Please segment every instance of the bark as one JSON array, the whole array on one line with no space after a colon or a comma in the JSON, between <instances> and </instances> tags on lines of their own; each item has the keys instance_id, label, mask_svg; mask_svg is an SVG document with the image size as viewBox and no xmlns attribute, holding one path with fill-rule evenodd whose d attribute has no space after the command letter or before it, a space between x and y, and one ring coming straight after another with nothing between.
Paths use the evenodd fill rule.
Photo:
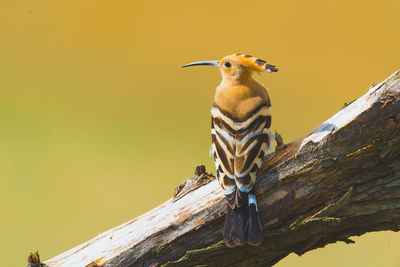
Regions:
<instances>
[{"instance_id":1,"label":"bark","mask_svg":"<svg viewBox=\"0 0 400 267\"><path fill-rule=\"evenodd\" d=\"M174 198L141 216L101 234L94 238L45 262L47 266L224 266L271 266L292 252L299 254L339 241L354 243L349 237L361 235L367 232L386 230L399 231L400 224L400 70L383 82L373 87L364 95L341 110L310 133L276 150L265 158L256 191L264 234L263 244L258 247L227 248L221 240L226 203L218 184L210 175L198 170L196 176L179 187Z\"/></svg>"}]
</instances>

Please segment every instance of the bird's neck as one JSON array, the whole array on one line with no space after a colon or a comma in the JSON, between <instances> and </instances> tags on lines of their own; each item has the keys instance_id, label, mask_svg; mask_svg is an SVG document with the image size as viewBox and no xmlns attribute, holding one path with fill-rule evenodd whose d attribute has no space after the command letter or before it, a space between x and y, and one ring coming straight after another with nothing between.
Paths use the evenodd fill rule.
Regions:
<instances>
[{"instance_id":1,"label":"bird's neck","mask_svg":"<svg viewBox=\"0 0 400 267\"><path fill-rule=\"evenodd\" d=\"M250 73L246 75L230 76L223 76L223 79L221 83L221 86L225 87L244 86L251 86L251 85L254 81L251 74Z\"/></svg>"},{"instance_id":2,"label":"bird's neck","mask_svg":"<svg viewBox=\"0 0 400 267\"><path fill-rule=\"evenodd\" d=\"M258 84L254 79L246 80L228 79L224 79L221 84L217 87L215 96L214 100L217 102L223 101L224 102L235 102L236 104L250 97L257 95L257 86L254 85Z\"/></svg>"}]
</instances>

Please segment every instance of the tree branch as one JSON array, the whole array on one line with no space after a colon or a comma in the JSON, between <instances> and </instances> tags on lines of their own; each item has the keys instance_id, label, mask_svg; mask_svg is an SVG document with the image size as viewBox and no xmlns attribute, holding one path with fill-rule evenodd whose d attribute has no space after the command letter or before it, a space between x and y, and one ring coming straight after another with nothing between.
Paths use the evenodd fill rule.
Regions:
<instances>
[{"instance_id":1,"label":"tree branch","mask_svg":"<svg viewBox=\"0 0 400 267\"><path fill-rule=\"evenodd\" d=\"M349 237L372 231L389 230L398 231L400 223L400 70L386 80L370 89L366 94L342 109L335 115L309 134L290 143L265 157L256 191L264 234L263 244L258 247L227 248L221 240L224 216L226 207L225 200L217 181L205 182L204 173L198 173L194 179L180 186L176 199L171 199L145 214L99 235L88 241L45 262L47 266L189 266L197 265L212 266L259 266L272 265L292 252L299 254L339 241L354 243ZM197 179L204 185L194 190Z\"/></svg>"}]
</instances>

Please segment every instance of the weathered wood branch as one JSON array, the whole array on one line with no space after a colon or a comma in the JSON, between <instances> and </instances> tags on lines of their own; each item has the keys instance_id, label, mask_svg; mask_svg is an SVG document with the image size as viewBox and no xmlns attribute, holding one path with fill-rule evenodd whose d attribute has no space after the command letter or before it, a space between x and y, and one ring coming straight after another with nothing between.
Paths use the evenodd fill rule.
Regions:
<instances>
[{"instance_id":1,"label":"weathered wood branch","mask_svg":"<svg viewBox=\"0 0 400 267\"><path fill-rule=\"evenodd\" d=\"M180 194L178 199L168 201L145 214L99 235L88 241L45 262L47 266L189 266L197 265L210 266L261 266L272 265L292 252L299 254L338 241L352 243L349 237L372 231L389 230L396 231L400 230L400 70L386 80L370 89L365 95L345 107L309 134L290 143L286 147L268 155L265 159L256 191L264 233L264 243L258 247L227 248L221 240L225 207L225 199L216 181L212 181L186 194Z\"/></svg>"}]
</instances>

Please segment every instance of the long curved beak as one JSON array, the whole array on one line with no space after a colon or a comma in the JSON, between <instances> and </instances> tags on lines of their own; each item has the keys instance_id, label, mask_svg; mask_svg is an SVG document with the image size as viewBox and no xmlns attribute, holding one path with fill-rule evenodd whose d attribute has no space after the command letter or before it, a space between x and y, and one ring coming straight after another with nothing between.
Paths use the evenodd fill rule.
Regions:
<instances>
[{"instance_id":1,"label":"long curved beak","mask_svg":"<svg viewBox=\"0 0 400 267\"><path fill-rule=\"evenodd\" d=\"M220 61L198 61L200 62L195 62L187 64L182 66L183 68L186 67L202 65L206 65L211 66L220 67L219 62Z\"/></svg>"}]
</instances>

